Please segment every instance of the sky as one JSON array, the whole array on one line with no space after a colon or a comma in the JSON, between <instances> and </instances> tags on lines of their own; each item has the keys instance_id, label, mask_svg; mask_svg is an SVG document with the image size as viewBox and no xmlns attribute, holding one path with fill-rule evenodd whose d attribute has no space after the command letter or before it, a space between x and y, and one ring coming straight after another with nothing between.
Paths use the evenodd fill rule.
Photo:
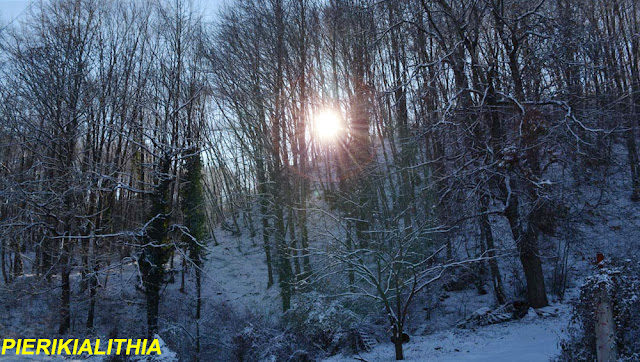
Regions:
<instances>
[{"instance_id":1,"label":"sky","mask_svg":"<svg viewBox=\"0 0 640 362\"><path fill-rule=\"evenodd\" d=\"M24 11L29 4L33 0L0 0L0 15L1 19L0 23L5 24L11 21L17 17L23 11Z\"/></svg>"},{"instance_id":2,"label":"sky","mask_svg":"<svg viewBox=\"0 0 640 362\"><path fill-rule=\"evenodd\" d=\"M34 2L38 2L40 0L0 0L0 25L3 26L13 21L27 13L26 10L29 5ZM205 17L213 17L218 8L226 1L224 0L196 0L196 3L200 3L205 13Z\"/></svg>"}]
</instances>

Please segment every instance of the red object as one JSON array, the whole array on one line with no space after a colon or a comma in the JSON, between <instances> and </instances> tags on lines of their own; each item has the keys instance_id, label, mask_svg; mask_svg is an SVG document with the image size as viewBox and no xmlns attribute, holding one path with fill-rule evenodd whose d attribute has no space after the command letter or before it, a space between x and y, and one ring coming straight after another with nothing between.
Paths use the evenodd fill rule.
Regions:
<instances>
[{"instance_id":1,"label":"red object","mask_svg":"<svg viewBox=\"0 0 640 362\"><path fill-rule=\"evenodd\" d=\"M596 260L597 264L599 268L602 268L603 266L602 262L604 261L604 255L601 253L597 253Z\"/></svg>"}]
</instances>

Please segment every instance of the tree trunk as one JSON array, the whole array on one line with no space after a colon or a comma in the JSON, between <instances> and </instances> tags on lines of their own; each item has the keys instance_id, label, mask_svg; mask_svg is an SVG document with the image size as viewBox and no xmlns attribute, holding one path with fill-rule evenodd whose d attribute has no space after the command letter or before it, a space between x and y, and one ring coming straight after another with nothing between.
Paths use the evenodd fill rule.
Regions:
<instances>
[{"instance_id":1,"label":"tree trunk","mask_svg":"<svg viewBox=\"0 0 640 362\"><path fill-rule=\"evenodd\" d=\"M267 285L267 289L271 287L274 283L270 238L270 225L268 215L268 205L269 203L267 199L266 173L263 158L259 155L256 161L256 175L258 184L257 188L259 195L259 201L261 217L262 227L263 248L264 248L268 276Z\"/></svg>"},{"instance_id":2,"label":"tree trunk","mask_svg":"<svg viewBox=\"0 0 640 362\"><path fill-rule=\"evenodd\" d=\"M520 259L525 275L527 286L527 296L530 306L536 308L540 308L548 305L544 282L544 276L537 243L537 233L528 226L526 230L523 227L520 213L518 209L518 199L511 185L512 192L505 212L507 218L515 241L518 249ZM508 180L510 184L514 184Z\"/></svg>"},{"instance_id":3,"label":"tree trunk","mask_svg":"<svg viewBox=\"0 0 640 362\"><path fill-rule=\"evenodd\" d=\"M185 293L185 275L187 266L186 253L186 249L182 255L181 272L181 282L179 290L181 293ZM173 269L172 272L173 274Z\"/></svg>"},{"instance_id":4,"label":"tree trunk","mask_svg":"<svg viewBox=\"0 0 640 362\"><path fill-rule=\"evenodd\" d=\"M631 199L633 201L640 201L640 167L637 148L633 126L631 129L627 131L625 135L628 152L628 159L631 171L632 190Z\"/></svg>"},{"instance_id":5,"label":"tree trunk","mask_svg":"<svg viewBox=\"0 0 640 362\"><path fill-rule=\"evenodd\" d=\"M267 289L271 287L274 283L273 270L272 264L271 247L269 237L269 229L270 227L268 218L265 216L262 217L263 237L263 245L265 253L265 259L267 266L267 272L268 276L267 285Z\"/></svg>"},{"instance_id":6,"label":"tree trunk","mask_svg":"<svg viewBox=\"0 0 640 362\"><path fill-rule=\"evenodd\" d=\"M396 360L404 360L403 349L403 334L402 327L398 325L400 324L398 323L395 324L393 329L394 331L393 337L394 337L395 356Z\"/></svg>"},{"instance_id":7,"label":"tree trunk","mask_svg":"<svg viewBox=\"0 0 640 362\"><path fill-rule=\"evenodd\" d=\"M172 179L168 176L170 164L170 157L167 155L161 160L157 171L159 180L151 197L151 207L148 217L152 220L149 225L144 240L146 245L139 260L139 265L145 290L147 313L147 326L149 339L158 332L158 312L161 286L164 281L164 266L169 260L169 255L163 244L167 233L168 221L168 216L170 209L170 201L168 193Z\"/></svg>"},{"instance_id":8,"label":"tree trunk","mask_svg":"<svg viewBox=\"0 0 640 362\"><path fill-rule=\"evenodd\" d=\"M6 286L10 283L9 278L6 271L6 260L5 262L6 254L6 246L4 238L3 237L0 241L0 261L2 272L3 278Z\"/></svg>"},{"instance_id":9,"label":"tree trunk","mask_svg":"<svg viewBox=\"0 0 640 362\"><path fill-rule=\"evenodd\" d=\"M497 303L501 305L506 303L506 298L505 296L498 264L496 258L495 245L492 233L491 226L487 213L488 209L488 198L486 195L480 198L480 214L479 221L481 234L487 249L487 257L489 258L488 263L492 278L494 293Z\"/></svg>"},{"instance_id":10,"label":"tree trunk","mask_svg":"<svg viewBox=\"0 0 640 362\"><path fill-rule=\"evenodd\" d=\"M395 354L396 360L403 360L404 358L403 353L402 338L400 337L401 338L397 338L394 344L395 350Z\"/></svg>"},{"instance_id":11,"label":"tree trunk","mask_svg":"<svg viewBox=\"0 0 640 362\"><path fill-rule=\"evenodd\" d=\"M196 304L196 361L200 361L200 353L201 349L200 342L200 323L202 302L201 295L201 261L199 260L199 256L197 256L198 259L196 263L195 270L197 295Z\"/></svg>"},{"instance_id":12,"label":"tree trunk","mask_svg":"<svg viewBox=\"0 0 640 362\"><path fill-rule=\"evenodd\" d=\"M70 327L70 273L68 260L68 255L66 256L63 255L62 259L61 280L61 297L60 318L60 322L59 329L58 333L62 335L67 333ZM66 254L66 250L62 252ZM64 249L66 249L65 245Z\"/></svg>"},{"instance_id":13,"label":"tree trunk","mask_svg":"<svg viewBox=\"0 0 640 362\"><path fill-rule=\"evenodd\" d=\"M45 279L50 283L52 279L51 262L51 253L52 247L50 238L45 237L42 243L41 251L40 266L40 274L45 276Z\"/></svg>"},{"instance_id":14,"label":"tree trunk","mask_svg":"<svg viewBox=\"0 0 640 362\"><path fill-rule=\"evenodd\" d=\"M159 293L160 285L156 283L147 282L145 288L146 305L147 313L147 334L149 338L153 338L154 335L158 333L158 321L159 299Z\"/></svg>"},{"instance_id":15,"label":"tree trunk","mask_svg":"<svg viewBox=\"0 0 640 362\"><path fill-rule=\"evenodd\" d=\"M541 261L537 244L537 238L534 234L528 233L523 237L525 238L518 243L519 246L520 260L523 267L527 283L527 294L530 306L536 308L540 308L548 305L548 302L545 289L544 278Z\"/></svg>"},{"instance_id":16,"label":"tree trunk","mask_svg":"<svg viewBox=\"0 0 640 362\"><path fill-rule=\"evenodd\" d=\"M89 278L89 284L90 302L86 326L89 331L92 331L94 327L94 320L96 300L97 282L97 267L93 271L93 272Z\"/></svg>"},{"instance_id":17,"label":"tree trunk","mask_svg":"<svg viewBox=\"0 0 640 362\"><path fill-rule=\"evenodd\" d=\"M12 272L13 278L22 275L23 271L23 264L21 255L20 244L17 240L14 243L14 259Z\"/></svg>"},{"instance_id":18,"label":"tree trunk","mask_svg":"<svg viewBox=\"0 0 640 362\"><path fill-rule=\"evenodd\" d=\"M292 281L292 277L293 273L290 261L290 251L286 241L283 210L280 205L276 205L276 213L275 211L276 219L276 241L279 255L278 270L279 284L281 289L282 307L283 311L287 311L291 307Z\"/></svg>"}]
</instances>

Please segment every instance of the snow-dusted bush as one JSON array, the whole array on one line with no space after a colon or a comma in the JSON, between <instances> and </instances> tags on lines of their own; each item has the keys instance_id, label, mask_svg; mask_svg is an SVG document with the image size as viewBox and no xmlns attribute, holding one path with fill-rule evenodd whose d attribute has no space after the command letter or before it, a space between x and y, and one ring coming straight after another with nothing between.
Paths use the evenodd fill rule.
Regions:
<instances>
[{"instance_id":1,"label":"snow-dusted bush","mask_svg":"<svg viewBox=\"0 0 640 362\"><path fill-rule=\"evenodd\" d=\"M301 348L298 340L295 335L262 325L257 325L249 324L243 331L232 338L232 342L233 356L234 360L243 362L254 361L276 361L305 362L313 360L305 349Z\"/></svg>"},{"instance_id":2,"label":"snow-dusted bush","mask_svg":"<svg viewBox=\"0 0 640 362\"><path fill-rule=\"evenodd\" d=\"M561 342L562 352L560 361L573 361L577 360L590 361L596 361L596 338L595 333L596 317L599 289L604 282L612 305L616 327L616 334L615 338L620 360L627 361L640 361L640 265L627 261L621 265L599 270L595 275L587 278L581 288L580 297L574 308L568 339Z\"/></svg>"},{"instance_id":3,"label":"snow-dusted bush","mask_svg":"<svg viewBox=\"0 0 640 362\"><path fill-rule=\"evenodd\" d=\"M330 300L317 293L312 292L302 295L284 316L283 320L288 330L289 330L307 343L321 349L326 353L332 355L343 349L349 348L358 349L358 341L356 323L359 319L355 313L345 307L338 300Z\"/></svg>"}]
</instances>

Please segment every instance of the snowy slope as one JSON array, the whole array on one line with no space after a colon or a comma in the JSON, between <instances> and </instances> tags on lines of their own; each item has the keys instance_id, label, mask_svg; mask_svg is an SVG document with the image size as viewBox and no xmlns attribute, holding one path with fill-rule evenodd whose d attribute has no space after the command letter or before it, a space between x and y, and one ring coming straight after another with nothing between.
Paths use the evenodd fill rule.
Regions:
<instances>
[{"instance_id":1,"label":"snowy slope","mask_svg":"<svg viewBox=\"0 0 640 362\"><path fill-rule=\"evenodd\" d=\"M220 301L226 301L240 310L247 309L264 315L279 314L280 310L279 294L276 287L268 289L266 288L268 279L264 250L261 246L245 237L239 238L219 234L218 240L220 244L216 246L210 246L211 251L207 256L205 267L205 282L203 282L203 295L207 298Z\"/></svg>"},{"instance_id":2,"label":"snowy slope","mask_svg":"<svg viewBox=\"0 0 640 362\"><path fill-rule=\"evenodd\" d=\"M526 317L521 320L491 325L470 330L453 328L426 336L412 336L411 342L405 344L404 352L406 361L477 361L506 362L519 361L524 362L547 361L560 353L559 342L564 336L570 317L570 306L563 304L559 304L552 307L557 310L558 317ZM359 357L371 362L378 361L394 361L394 346L389 342L385 341L368 353L362 353ZM330 358L325 361L343 361L354 360L354 357L341 355Z\"/></svg>"}]
</instances>

